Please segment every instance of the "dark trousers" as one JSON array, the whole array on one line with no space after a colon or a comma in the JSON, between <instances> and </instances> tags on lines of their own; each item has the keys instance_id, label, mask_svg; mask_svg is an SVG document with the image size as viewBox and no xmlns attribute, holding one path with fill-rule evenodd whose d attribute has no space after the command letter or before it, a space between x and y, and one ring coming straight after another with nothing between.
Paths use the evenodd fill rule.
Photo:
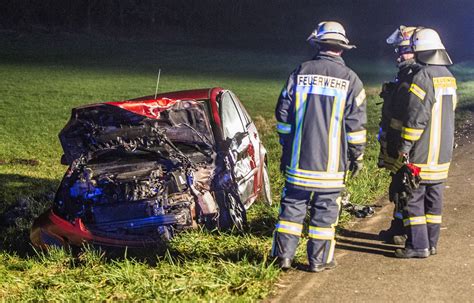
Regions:
<instances>
[{"instance_id":1,"label":"dark trousers","mask_svg":"<svg viewBox=\"0 0 474 303\"><path fill-rule=\"evenodd\" d=\"M390 228L388 230L391 236L403 235L405 234L405 230L403 222L403 210L399 209L399 205L395 204L395 206ZM395 175L391 174L392 180L389 187L389 199L390 201L395 203L395 196L398 190L397 185L396 186L397 182L394 180L394 176Z\"/></svg>"},{"instance_id":2,"label":"dark trousers","mask_svg":"<svg viewBox=\"0 0 474 303\"><path fill-rule=\"evenodd\" d=\"M295 254L298 243L302 233L304 220L306 216L308 207L310 210L310 217L308 235L307 249L308 259L310 264L317 264L328 263L333 260L335 245L335 227L338 221L340 209L340 191L327 193L328 192L316 192L287 188L283 192L280 209L279 220L275 230L272 251L272 255L277 257L293 259Z\"/></svg>"},{"instance_id":3,"label":"dark trousers","mask_svg":"<svg viewBox=\"0 0 474 303\"><path fill-rule=\"evenodd\" d=\"M422 185L417 189L413 191L413 197L409 199L406 209L403 213L404 221L404 225L408 236L406 244L406 248L419 249L424 249L432 247L437 247L438 239L439 239L442 214L442 199L444 187L444 183L440 183L436 184L428 184Z\"/></svg>"}]
</instances>

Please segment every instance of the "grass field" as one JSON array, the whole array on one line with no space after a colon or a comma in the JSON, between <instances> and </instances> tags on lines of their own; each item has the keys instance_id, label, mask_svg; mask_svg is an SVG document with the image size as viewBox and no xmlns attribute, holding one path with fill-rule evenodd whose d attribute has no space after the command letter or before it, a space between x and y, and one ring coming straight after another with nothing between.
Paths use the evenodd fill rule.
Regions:
<instances>
[{"instance_id":1,"label":"grass field","mask_svg":"<svg viewBox=\"0 0 474 303\"><path fill-rule=\"evenodd\" d=\"M214 49L196 46L106 41L82 38L81 42L66 36L53 40L49 37L18 38L10 34L0 35L1 48L0 56L0 214L15 204L26 205L27 210L8 227L0 226L0 300L13 301L37 300L72 301L134 300L145 299L164 301L253 301L266 297L281 274L267 257L270 249L272 232L277 217L278 205L268 208L259 203L249 213L249 229L245 235L213 232L202 230L185 233L172 240L166 254L156 255L152 252L135 258L132 251L118 258L110 258L93 249L86 249L78 258L59 249L44 254L33 251L28 242L28 229L33 217L50 205L55 190L66 168L59 163L62 152L57 135L68 119L72 108L83 104L113 100L122 100L154 93L157 69L162 68L160 92L205 87L220 86L233 90L241 99L256 122L269 153L269 167L272 181L274 200L278 201L283 182L278 170L279 152L273 113L276 100L287 75L299 61L307 59L304 55L288 55L242 50ZM367 83L369 114L369 141L365 159L365 168L360 178L349 183L352 203L371 204L384 193L387 183L386 174L375 167L378 148L375 139L380 108L377 94L381 82L388 80L395 71L391 64L355 62L352 66ZM456 66L455 70L463 81L460 85L461 108L469 109L474 97L473 69L472 64ZM304 246L300 245L298 260L304 262ZM348 214L343 214L343 220L348 220Z\"/></svg>"}]
</instances>

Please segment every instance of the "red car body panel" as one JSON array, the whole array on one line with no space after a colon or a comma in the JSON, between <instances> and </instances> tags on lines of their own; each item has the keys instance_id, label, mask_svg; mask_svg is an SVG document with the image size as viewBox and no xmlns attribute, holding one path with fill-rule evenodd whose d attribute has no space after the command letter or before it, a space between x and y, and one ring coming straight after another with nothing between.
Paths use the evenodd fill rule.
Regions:
<instances>
[{"instance_id":1,"label":"red car body panel","mask_svg":"<svg viewBox=\"0 0 474 303\"><path fill-rule=\"evenodd\" d=\"M146 96L129 100L116 102L105 102L105 104L113 105L151 118L155 118L159 117L159 113L169 108L179 100L208 100L210 106L212 110L212 116L215 122L219 127L221 124L217 102L217 96L223 89L219 87L209 89L203 89L189 90L169 93L159 94L156 96Z\"/></svg>"},{"instance_id":2,"label":"red car body panel","mask_svg":"<svg viewBox=\"0 0 474 303\"><path fill-rule=\"evenodd\" d=\"M89 230L79 217L73 222L67 221L55 214L53 210L49 210L38 218L32 227L30 238L33 244L38 247L45 249L55 241L62 246L68 246L70 245L79 247L87 243L91 243L96 245L100 245L114 247L121 247L125 246L132 247L141 247L154 242L150 241L139 241L122 237L119 239L111 237L96 236L93 231Z\"/></svg>"}]
</instances>

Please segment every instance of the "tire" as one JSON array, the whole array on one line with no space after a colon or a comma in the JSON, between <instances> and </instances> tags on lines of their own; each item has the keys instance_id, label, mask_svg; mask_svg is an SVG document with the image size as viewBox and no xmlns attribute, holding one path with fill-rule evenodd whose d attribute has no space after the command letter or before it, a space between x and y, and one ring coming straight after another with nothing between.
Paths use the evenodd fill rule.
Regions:
<instances>
[{"instance_id":1,"label":"tire","mask_svg":"<svg viewBox=\"0 0 474 303\"><path fill-rule=\"evenodd\" d=\"M271 206L273 202L272 197L271 187L270 180L268 172L267 166L265 163L263 168L262 185L262 194L264 203L268 205L269 206Z\"/></svg>"},{"instance_id":2,"label":"tire","mask_svg":"<svg viewBox=\"0 0 474 303\"><path fill-rule=\"evenodd\" d=\"M246 211L244 205L230 193L223 193L222 197L224 203L220 209L219 222L219 226L218 224L220 230L234 230L242 233L247 225Z\"/></svg>"},{"instance_id":3,"label":"tire","mask_svg":"<svg viewBox=\"0 0 474 303\"><path fill-rule=\"evenodd\" d=\"M231 221L232 221L232 228L236 228L235 229L240 232L243 232L245 228L247 225L246 210L243 204L230 193L227 196L228 205L228 209Z\"/></svg>"}]
</instances>

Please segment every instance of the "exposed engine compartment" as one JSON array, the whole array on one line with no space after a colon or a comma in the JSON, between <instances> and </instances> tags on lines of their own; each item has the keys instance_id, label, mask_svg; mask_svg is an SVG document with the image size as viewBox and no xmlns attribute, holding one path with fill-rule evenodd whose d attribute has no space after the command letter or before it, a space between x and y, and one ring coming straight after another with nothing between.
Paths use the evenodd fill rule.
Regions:
<instances>
[{"instance_id":1,"label":"exposed engine compartment","mask_svg":"<svg viewBox=\"0 0 474 303\"><path fill-rule=\"evenodd\" d=\"M119 158L116 152L112 152L88 163L74 163L66 175L56 197L55 210L59 215L71 221L80 218L88 227L98 231L130 234L141 233L160 225L159 235L168 239L173 234L175 229L185 229L195 226L202 221L215 219L218 213L218 207L213 196L210 191L210 187L214 168L212 164L203 163L187 169L180 164L167 159L157 159L153 155L141 153L122 153Z\"/></svg>"}]
</instances>

